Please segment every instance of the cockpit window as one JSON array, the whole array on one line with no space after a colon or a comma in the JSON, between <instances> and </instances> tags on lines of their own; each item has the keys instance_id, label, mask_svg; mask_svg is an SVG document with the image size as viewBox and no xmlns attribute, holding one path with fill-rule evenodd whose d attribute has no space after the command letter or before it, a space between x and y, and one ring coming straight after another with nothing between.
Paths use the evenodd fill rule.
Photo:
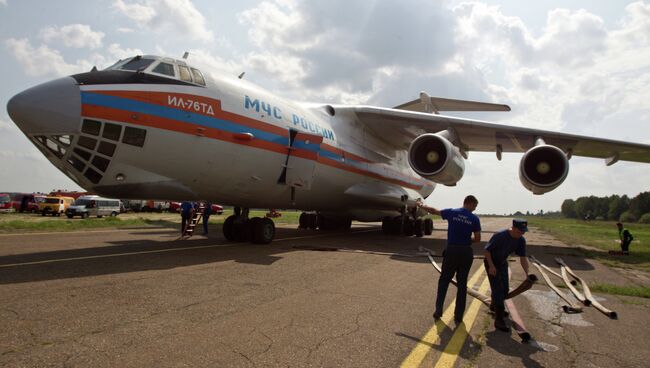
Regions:
<instances>
[{"instance_id":1,"label":"cockpit window","mask_svg":"<svg viewBox=\"0 0 650 368\"><path fill-rule=\"evenodd\" d=\"M195 68L191 68L192 74L194 78L195 83L205 86L205 81L202 74L199 70Z\"/></svg>"},{"instance_id":2,"label":"cockpit window","mask_svg":"<svg viewBox=\"0 0 650 368\"><path fill-rule=\"evenodd\" d=\"M185 81L192 82L192 80L189 69L188 67L179 65L180 77L181 80Z\"/></svg>"},{"instance_id":3,"label":"cockpit window","mask_svg":"<svg viewBox=\"0 0 650 368\"><path fill-rule=\"evenodd\" d=\"M153 63L155 60L151 59L144 59L137 56L127 63L123 65L120 69L125 70L130 70L134 71L146 69L149 65Z\"/></svg>"},{"instance_id":4,"label":"cockpit window","mask_svg":"<svg viewBox=\"0 0 650 368\"><path fill-rule=\"evenodd\" d=\"M162 62L161 61L152 71L153 73L157 73L167 75L175 78L175 74L173 65L168 63Z\"/></svg>"}]
</instances>

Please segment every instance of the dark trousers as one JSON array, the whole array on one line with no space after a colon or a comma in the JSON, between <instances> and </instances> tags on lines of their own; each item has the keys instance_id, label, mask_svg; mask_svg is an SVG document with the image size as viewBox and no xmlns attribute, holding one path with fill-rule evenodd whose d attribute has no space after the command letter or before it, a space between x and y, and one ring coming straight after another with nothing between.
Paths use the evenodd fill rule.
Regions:
<instances>
[{"instance_id":1,"label":"dark trousers","mask_svg":"<svg viewBox=\"0 0 650 368\"><path fill-rule=\"evenodd\" d=\"M181 214L182 218L181 233L184 234L186 229L190 222L192 217L191 214L185 214L183 213Z\"/></svg>"},{"instance_id":2,"label":"dark trousers","mask_svg":"<svg viewBox=\"0 0 650 368\"><path fill-rule=\"evenodd\" d=\"M208 225L210 214L204 214L203 217L203 226L204 234L207 234L208 232Z\"/></svg>"},{"instance_id":3,"label":"dark trousers","mask_svg":"<svg viewBox=\"0 0 650 368\"><path fill-rule=\"evenodd\" d=\"M629 246L631 242L631 240L626 240L621 242L621 248L623 252L628 253L629 251Z\"/></svg>"},{"instance_id":4,"label":"dark trousers","mask_svg":"<svg viewBox=\"0 0 650 368\"><path fill-rule=\"evenodd\" d=\"M456 319L461 319L464 313L466 302L467 282L468 276L473 260L473 249L469 246L448 245L443 254L443 260L441 276L439 280L436 301L436 312L441 315L443 308L446 295L451 280L455 273L458 287L454 314Z\"/></svg>"},{"instance_id":5,"label":"dark trousers","mask_svg":"<svg viewBox=\"0 0 650 368\"><path fill-rule=\"evenodd\" d=\"M502 310L505 308L504 303L506 297L509 291L508 268L508 265L507 263L503 265L495 265L497 272L496 276L490 276L488 272L488 279L490 284L491 290L491 299L496 311ZM484 262L486 273L488 269L487 262Z\"/></svg>"}]
</instances>

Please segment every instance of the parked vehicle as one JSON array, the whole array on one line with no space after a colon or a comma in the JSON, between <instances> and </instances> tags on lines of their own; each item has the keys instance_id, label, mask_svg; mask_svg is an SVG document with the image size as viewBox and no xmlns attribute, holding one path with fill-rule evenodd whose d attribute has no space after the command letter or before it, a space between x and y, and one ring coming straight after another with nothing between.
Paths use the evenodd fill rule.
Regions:
<instances>
[{"instance_id":1,"label":"parked vehicle","mask_svg":"<svg viewBox=\"0 0 650 368\"><path fill-rule=\"evenodd\" d=\"M121 204L120 200L105 198L94 195L88 196L81 196L65 211L67 218L72 218L75 216L79 216L83 218L86 218L90 216L96 216L100 218L104 216L109 216L113 217L118 215L120 212Z\"/></svg>"},{"instance_id":2,"label":"parked vehicle","mask_svg":"<svg viewBox=\"0 0 650 368\"><path fill-rule=\"evenodd\" d=\"M30 212L35 213L39 211L39 204L43 202L45 200L46 196L41 194L34 194L32 195L31 195L30 199L27 205L27 211Z\"/></svg>"},{"instance_id":3,"label":"parked vehicle","mask_svg":"<svg viewBox=\"0 0 650 368\"><path fill-rule=\"evenodd\" d=\"M12 203L11 198L8 194L4 193L0 193L0 212L13 212L14 210Z\"/></svg>"},{"instance_id":4,"label":"parked vehicle","mask_svg":"<svg viewBox=\"0 0 650 368\"><path fill-rule=\"evenodd\" d=\"M217 204L212 204L212 214L220 215L223 214L223 207Z\"/></svg>"},{"instance_id":5,"label":"parked vehicle","mask_svg":"<svg viewBox=\"0 0 650 368\"><path fill-rule=\"evenodd\" d=\"M74 202L74 198L70 197L47 196L44 201L39 204L39 212L44 216L48 214L52 214L54 216L59 216L66 211L69 206Z\"/></svg>"}]
</instances>

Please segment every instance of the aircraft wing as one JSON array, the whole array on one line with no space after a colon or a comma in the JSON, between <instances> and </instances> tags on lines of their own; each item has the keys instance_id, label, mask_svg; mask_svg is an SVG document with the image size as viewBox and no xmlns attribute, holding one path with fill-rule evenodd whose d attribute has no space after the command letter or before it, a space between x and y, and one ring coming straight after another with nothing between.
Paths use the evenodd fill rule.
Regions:
<instances>
[{"instance_id":1,"label":"aircraft wing","mask_svg":"<svg viewBox=\"0 0 650 368\"><path fill-rule=\"evenodd\" d=\"M536 138L542 138L546 143L560 148L569 155L606 159L607 165L612 164L619 160L650 163L650 145L620 141L513 126L504 125L482 121L425 113L369 106L333 106L337 115L355 118L380 138L397 149L407 149L412 141L418 136L425 133L434 133L450 129L454 132L457 138L456 144L462 151L495 152L524 152L535 146Z\"/></svg>"}]
</instances>

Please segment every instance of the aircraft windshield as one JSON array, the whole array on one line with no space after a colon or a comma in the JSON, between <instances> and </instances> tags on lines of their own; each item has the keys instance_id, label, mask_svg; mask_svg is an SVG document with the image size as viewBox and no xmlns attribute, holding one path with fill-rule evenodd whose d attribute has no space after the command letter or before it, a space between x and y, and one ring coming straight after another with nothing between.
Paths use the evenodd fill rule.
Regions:
<instances>
[{"instance_id":1,"label":"aircraft windshield","mask_svg":"<svg viewBox=\"0 0 650 368\"><path fill-rule=\"evenodd\" d=\"M185 61L164 57L157 57L148 55L144 56L140 55L119 61L104 70L119 70L144 72L148 74L153 74L184 81L203 86L206 86L206 81L204 76L200 70L196 68L187 65Z\"/></svg>"},{"instance_id":2,"label":"aircraft windshield","mask_svg":"<svg viewBox=\"0 0 650 368\"><path fill-rule=\"evenodd\" d=\"M145 59L138 56L135 57L135 58L120 67L120 69L125 70L131 70L133 71L142 70L146 69L149 65L155 61L156 60L150 59Z\"/></svg>"}]
</instances>

